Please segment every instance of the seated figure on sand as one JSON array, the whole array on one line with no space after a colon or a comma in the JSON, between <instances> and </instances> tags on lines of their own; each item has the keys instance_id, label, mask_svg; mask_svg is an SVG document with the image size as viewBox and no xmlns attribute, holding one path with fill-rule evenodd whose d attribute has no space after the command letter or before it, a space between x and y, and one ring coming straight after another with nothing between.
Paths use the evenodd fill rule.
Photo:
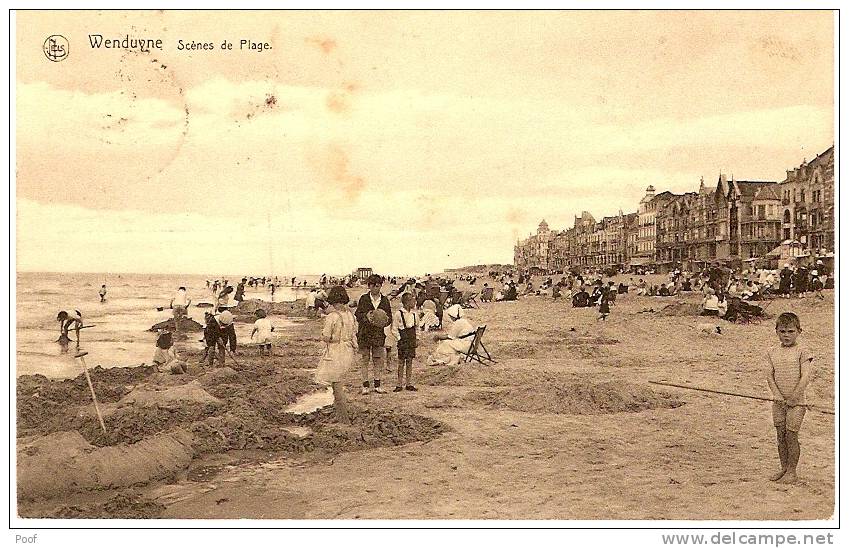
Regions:
<instances>
[{"instance_id":1,"label":"seated figure on sand","mask_svg":"<svg viewBox=\"0 0 849 548\"><path fill-rule=\"evenodd\" d=\"M453 305L445 310L445 315L452 321L445 335L435 335L435 340L440 341L436 349L427 359L428 365L455 365L459 363L463 355L469 348L477 327L465 317L465 311L458 305Z\"/></svg>"},{"instance_id":2,"label":"seated figure on sand","mask_svg":"<svg viewBox=\"0 0 849 548\"><path fill-rule=\"evenodd\" d=\"M440 321L437 315L437 304L432 300L428 299L423 302L422 307L420 321L420 326L423 331L434 330L439 329L440 325Z\"/></svg>"},{"instance_id":3,"label":"seated figure on sand","mask_svg":"<svg viewBox=\"0 0 849 548\"><path fill-rule=\"evenodd\" d=\"M182 374L187 372L188 368L186 362L177 354L176 349L173 343L173 338L170 332L164 331L157 337L155 353L153 359L153 364L157 372L168 371L174 374Z\"/></svg>"},{"instance_id":4,"label":"seated figure on sand","mask_svg":"<svg viewBox=\"0 0 849 548\"><path fill-rule=\"evenodd\" d=\"M590 306L589 301L590 296L583 285L581 285L576 293L572 297L572 307L586 307Z\"/></svg>"}]
</instances>

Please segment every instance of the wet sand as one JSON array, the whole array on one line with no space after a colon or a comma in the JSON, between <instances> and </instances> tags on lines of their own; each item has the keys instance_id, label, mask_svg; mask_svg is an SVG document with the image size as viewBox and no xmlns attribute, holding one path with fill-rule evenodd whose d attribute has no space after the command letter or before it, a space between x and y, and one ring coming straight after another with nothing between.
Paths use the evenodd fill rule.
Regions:
<instances>
[{"instance_id":1,"label":"wet sand","mask_svg":"<svg viewBox=\"0 0 849 548\"><path fill-rule=\"evenodd\" d=\"M834 416L809 411L801 432L802 454L797 485L781 485L768 480L778 466L769 403L654 386L648 380L666 380L767 396L763 355L776 341L771 318L758 325L723 324L723 335L704 334L693 327L705 320L692 316L668 315L663 306L681 301L696 303L699 297L640 297L621 294L607 322L598 322L595 309L573 309L568 302L530 295L516 302L483 304L468 314L474 322L488 324L485 343L499 363L491 366L425 367L424 358L436 345L424 334L415 366L417 392L358 395L359 373L352 370L346 383L356 417L352 426L335 424L330 407L302 417L282 412L302 396L322 390L311 383L311 371L322 348L317 336L323 320L311 319L298 324L273 360L261 360L254 350L236 357L242 366L212 374L196 370L186 376L146 376L135 385L165 386L198 380L208 393L226 403L212 410L182 405L173 424L159 418L163 433L180 426L195 435L193 458L189 466L140 486L63 494L42 500L18 500L21 516L319 519L673 519L788 520L829 518L834 508ZM811 298L774 301L767 312L795 311L802 318L804 340L818 355L807 400L833 407L834 353L833 292L828 291L825 303ZM103 445L91 415L77 427L90 443ZM129 429L126 438L148 438L156 432ZM42 437L49 430L38 425L23 434ZM384 373L384 385L394 386L394 373ZM113 405L127 395L115 392ZM60 405L52 413L72 413ZM24 397L19 380L18 405ZM76 423L59 421L65 430Z\"/></svg>"}]
</instances>

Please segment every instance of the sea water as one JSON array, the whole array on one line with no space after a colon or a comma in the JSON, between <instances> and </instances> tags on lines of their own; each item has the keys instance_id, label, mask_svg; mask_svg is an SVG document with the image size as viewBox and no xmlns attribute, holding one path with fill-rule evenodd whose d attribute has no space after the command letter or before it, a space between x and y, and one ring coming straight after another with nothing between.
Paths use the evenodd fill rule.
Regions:
<instances>
[{"instance_id":1,"label":"sea water","mask_svg":"<svg viewBox=\"0 0 849 548\"><path fill-rule=\"evenodd\" d=\"M74 357L76 350L74 331L70 331L71 345L64 347L56 342L60 334L60 324L55 318L60 310L80 310L84 325L95 325L80 331L80 351L89 352L85 359L89 367L135 366L152 361L156 333L146 331L154 324L172 317L172 311L167 308L178 287L185 286L192 303L188 311L189 317L202 324L204 311L212 309L195 307L198 302L215 302L215 295L206 285L206 280L214 281L215 277L192 275L57 273L18 273L16 284L16 375L41 374L51 378L71 378L81 373L81 365ZM274 302L292 301L304 297L309 288L276 287ZM268 287L246 288L245 299L272 300ZM237 340L249 340L253 324L236 323ZM284 318L271 316L276 333L292 323ZM202 332L190 333L186 344L200 348ZM316 276L297 276L298 283L306 280L310 285L318 281ZM107 285L106 302L100 303L99 293L102 283ZM242 276L228 276L229 284L235 287Z\"/></svg>"}]
</instances>

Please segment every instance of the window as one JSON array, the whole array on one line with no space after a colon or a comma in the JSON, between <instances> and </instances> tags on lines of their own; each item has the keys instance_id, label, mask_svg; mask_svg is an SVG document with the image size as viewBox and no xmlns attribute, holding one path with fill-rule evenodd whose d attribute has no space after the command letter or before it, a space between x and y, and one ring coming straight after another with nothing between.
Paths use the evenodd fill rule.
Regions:
<instances>
[{"instance_id":1,"label":"window","mask_svg":"<svg viewBox=\"0 0 849 548\"><path fill-rule=\"evenodd\" d=\"M805 191L803 188L800 192L800 200L801 202L805 202Z\"/></svg>"},{"instance_id":2,"label":"window","mask_svg":"<svg viewBox=\"0 0 849 548\"><path fill-rule=\"evenodd\" d=\"M758 214L758 219L765 219L766 213L766 206L764 205L759 205L757 206Z\"/></svg>"}]
</instances>

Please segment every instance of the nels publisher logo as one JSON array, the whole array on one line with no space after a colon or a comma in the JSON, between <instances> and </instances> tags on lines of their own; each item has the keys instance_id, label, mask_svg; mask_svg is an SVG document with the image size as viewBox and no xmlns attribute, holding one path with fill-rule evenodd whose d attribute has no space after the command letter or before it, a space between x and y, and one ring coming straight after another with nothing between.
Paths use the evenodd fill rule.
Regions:
<instances>
[{"instance_id":1,"label":"nels publisher logo","mask_svg":"<svg viewBox=\"0 0 849 548\"><path fill-rule=\"evenodd\" d=\"M69 44L67 39L61 35L50 35L45 41L43 45L43 51L48 60L55 62L60 62L67 58L69 53Z\"/></svg>"}]
</instances>

